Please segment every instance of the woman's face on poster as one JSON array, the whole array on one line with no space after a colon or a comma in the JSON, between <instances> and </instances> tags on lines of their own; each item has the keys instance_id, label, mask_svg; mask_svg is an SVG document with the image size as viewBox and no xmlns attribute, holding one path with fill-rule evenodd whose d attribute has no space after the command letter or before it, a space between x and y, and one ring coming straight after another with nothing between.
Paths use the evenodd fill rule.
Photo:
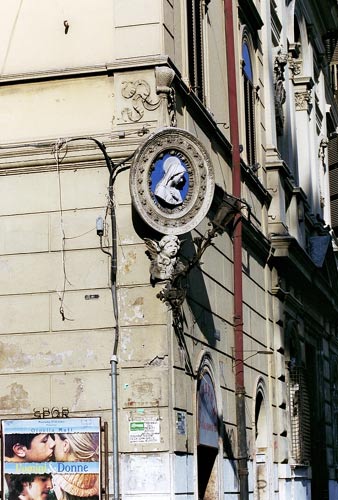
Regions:
<instances>
[{"instance_id":1,"label":"woman's face on poster","mask_svg":"<svg viewBox=\"0 0 338 500\"><path fill-rule=\"evenodd\" d=\"M59 435L55 433L55 440L54 455L55 461L66 461L68 460L69 448L69 444L67 439L61 439Z\"/></svg>"}]
</instances>

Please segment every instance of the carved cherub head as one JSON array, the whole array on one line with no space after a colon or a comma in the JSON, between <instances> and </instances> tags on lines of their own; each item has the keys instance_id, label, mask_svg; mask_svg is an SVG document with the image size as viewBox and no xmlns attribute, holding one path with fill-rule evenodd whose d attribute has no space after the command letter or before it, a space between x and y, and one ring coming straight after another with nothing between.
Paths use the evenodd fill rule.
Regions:
<instances>
[{"instance_id":1,"label":"carved cherub head","mask_svg":"<svg viewBox=\"0 0 338 500\"><path fill-rule=\"evenodd\" d=\"M144 240L146 244L149 257L151 258L150 272L152 280L163 280L170 279L173 274L176 262L176 258L180 245L180 241L178 237L174 235L165 235L159 242L146 238Z\"/></svg>"}]
</instances>

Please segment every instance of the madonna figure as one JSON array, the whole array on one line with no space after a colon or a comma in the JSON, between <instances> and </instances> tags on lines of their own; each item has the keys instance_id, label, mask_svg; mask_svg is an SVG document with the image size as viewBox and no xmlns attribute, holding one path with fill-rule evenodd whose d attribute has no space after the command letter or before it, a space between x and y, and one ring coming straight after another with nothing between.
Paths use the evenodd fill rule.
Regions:
<instances>
[{"instance_id":1,"label":"madonna figure","mask_svg":"<svg viewBox=\"0 0 338 500\"><path fill-rule=\"evenodd\" d=\"M186 170L177 157L172 156L163 161L163 169L164 173L162 178L156 185L154 193L157 198L164 201L167 205L177 206L183 203L182 197L180 191L183 187L185 183L184 175Z\"/></svg>"}]
</instances>

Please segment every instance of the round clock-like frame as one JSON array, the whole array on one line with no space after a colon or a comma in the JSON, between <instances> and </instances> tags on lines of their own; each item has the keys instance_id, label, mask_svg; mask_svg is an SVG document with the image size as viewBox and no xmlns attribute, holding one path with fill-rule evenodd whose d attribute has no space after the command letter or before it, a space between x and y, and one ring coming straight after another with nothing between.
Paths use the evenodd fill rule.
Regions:
<instances>
[{"instance_id":1,"label":"round clock-like frame","mask_svg":"<svg viewBox=\"0 0 338 500\"><path fill-rule=\"evenodd\" d=\"M150 226L162 234L184 234L195 228L205 217L211 205L215 186L214 173L209 155L204 147L197 138L185 130L167 127L154 133L140 146L135 155L130 170L130 190L133 204L140 216ZM176 202L169 201L158 195L158 187L168 175L168 168L165 161L170 158L169 163L182 166L175 169L180 172L183 180L178 187L180 191L179 198ZM178 192L174 188L168 188Z\"/></svg>"}]
</instances>

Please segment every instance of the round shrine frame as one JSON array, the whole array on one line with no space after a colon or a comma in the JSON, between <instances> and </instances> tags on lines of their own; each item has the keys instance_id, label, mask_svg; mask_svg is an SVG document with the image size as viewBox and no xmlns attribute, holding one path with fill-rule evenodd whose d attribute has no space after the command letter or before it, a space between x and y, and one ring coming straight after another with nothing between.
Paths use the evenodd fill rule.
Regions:
<instances>
[{"instance_id":1,"label":"round shrine frame","mask_svg":"<svg viewBox=\"0 0 338 500\"><path fill-rule=\"evenodd\" d=\"M208 212L212 201L215 185L214 172L210 158L205 148L197 138L185 130L171 127L166 127L152 134L147 139L138 149L134 157L130 171L130 190L133 204L138 213L145 222L154 229L162 234L177 235L186 233L192 230L201 222ZM170 157L176 158L172 163L180 163L181 178L180 191L180 200L173 204L168 203L162 198L156 195L157 187L166 175L164 163Z\"/></svg>"}]
</instances>

